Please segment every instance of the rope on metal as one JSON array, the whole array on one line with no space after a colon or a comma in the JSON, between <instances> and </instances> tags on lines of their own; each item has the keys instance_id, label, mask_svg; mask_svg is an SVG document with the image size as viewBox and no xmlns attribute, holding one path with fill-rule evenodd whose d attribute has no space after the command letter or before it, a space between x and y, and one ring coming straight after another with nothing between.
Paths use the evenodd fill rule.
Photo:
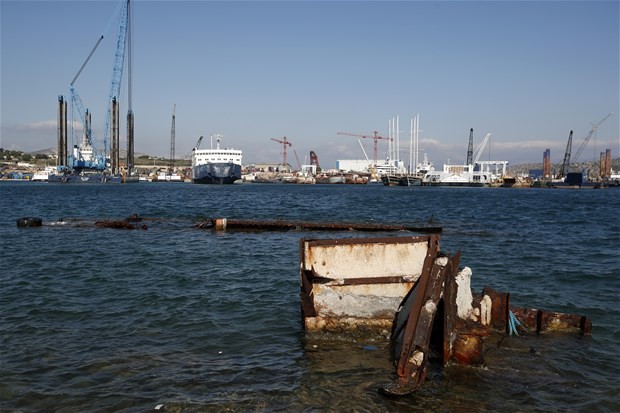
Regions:
<instances>
[{"instance_id":1,"label":"rope on metal","mask_svg":"<svg viewBox=\"0 0 620 413\"><path fill-rule=\"evenodd\" d=\"M510 334L508 335L515 335L519 336L519 334L517 330L517 326L519 326L523 327L522 325L511 310L509 312L509 328Z\"/></svg>"}]
</instances>

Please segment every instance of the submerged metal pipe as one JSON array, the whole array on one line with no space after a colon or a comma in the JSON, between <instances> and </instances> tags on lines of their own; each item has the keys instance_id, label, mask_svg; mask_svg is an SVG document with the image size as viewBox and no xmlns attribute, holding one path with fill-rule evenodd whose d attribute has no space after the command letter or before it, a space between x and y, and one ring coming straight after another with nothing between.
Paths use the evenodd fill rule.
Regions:
<instances>
[{"instance_id":1,"label":"submerged metal pipe","mask_svg":"<svg viewBox=\"0 0 620 413\"><path fill-rule=\"evenodd\" d=\"M280 220L247 220L220 218L208 220L199 227L213 228L217 231L236 230L306 230L339 231L353 230L364 231L409 231L423 233L442 233L442 227L428 226L415 226L384 224L362 223L345 223L323 222L288 221Z\"/></svg>"}]
</instances>

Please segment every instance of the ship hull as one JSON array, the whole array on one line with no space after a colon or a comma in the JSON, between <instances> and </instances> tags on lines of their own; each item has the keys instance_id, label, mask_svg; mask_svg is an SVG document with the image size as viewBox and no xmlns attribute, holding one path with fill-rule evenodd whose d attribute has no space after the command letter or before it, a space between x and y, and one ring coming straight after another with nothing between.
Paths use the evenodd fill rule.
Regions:
<instances>
[{"instance_id":1,"label":"ship hull","mask_svg":"<svg viewBox=\"0 0 620 413\"><path fill-rule=\"evenodd\" d=\"M108 177L105 174L96 172L98 173L88 173L84 174L72 173L50 174L48 178L48 183L106 183Z\"/></svg>"},{"instance_id":2,"label":"ship hull","mask_svg":"<svg viewBox=\"0 0 620 413\"><path fill-rule=\"evenodd\" d=\"M389 186L421 186L422 182L421 178L413 176L407 175L384 175L380 178L384 185Z\"/></svg>"},{"instance_id":3,"label":"ship hull","mask_svg":"<svg viewBox=\"0 0 620 413\"><path fill-rule=\"evenodd\" d=\"M241 165L233 163L207 163L209 164L197 165L192 168L192 182L198 184L231 184L241 179Z\"/></svg>"}]
</instances>

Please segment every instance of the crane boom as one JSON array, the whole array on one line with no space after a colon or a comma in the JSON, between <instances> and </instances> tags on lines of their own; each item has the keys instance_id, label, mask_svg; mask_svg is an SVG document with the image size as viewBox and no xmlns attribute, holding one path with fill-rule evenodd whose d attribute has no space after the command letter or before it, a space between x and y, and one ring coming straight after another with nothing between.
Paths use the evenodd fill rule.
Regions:
<instances>
[{"instance_id":1,"label":"crane boom","mask_svg":"<svg viewBox=\"0 0 620 413\"><path fill-rule=\"evenodd\" d=\"M98 39L96 43L70 83L70 92L72 103L76 108L84 129L84 140L87 145L92 145L92 128L90 122L87 121L87 116L88 110L84 108L84 105L74 86L74 84L91 58L105 36L102 34Z\"/></svg>"},{"instance_id":2,"label":"crane boom","mask_svg":"<svg viewBox=\"0 0 620 413\"><path fill-rule=\"evenodd\" d=\"M360 139L358 137L358 142L362 150L367 161L369 162L369 159L365 150L362 144Z\"/></svg>"},{"instance_id":3,"label":"crane boom","mask_svg":"<svg viewBox=\"0 0 620 413\"><path fill-rule=\"evenodd\" d=\"M608 114L597 123L596 124L590 123L592 124L592 128L591 129L582 142L575 155L572 160L575 162L579 159L579 157L592 136L597 130L598 126L601 124L613 114L611 112Z\"/></svg>"},{"instance_id":4,"label":"crane boom","mask_svg":"<svg viewBox=\"0 0 620 413\"><path fill-rule=\"evenodd\" d=\"M203 136L200 136L195 146L195 149L199 149L201 143L203 139Z\"/></svg>"},{"instance_id":5,"label":"crane boom","mask_svg":"<svg viewBox=\"0 0 620 413\"><path fill-rule=\"evenodd\" d=\"M478 147L476 149L475 156L474 160L472 164L473 165L477 164L488 141L490 139L491 133L487 133L485 137Z\"/></svg>"},{"instance_id":6,"label":"crane boom","mask_svg":"<svg viewBox=\"0 0 620 413\"><path fill-rule=\"evenodd\" d=\"M470 132L469 139L467 155L467 160L466 165L471 165L473 161L473 128L470 128Z\"/></svg>"},{"instance_id":7,"label":"crane boom","mask_svg":"<svg viewBox=\"0 0 620 413\"><path fill-rule=\"evenodd\" d=\"M572 147L572 142L573 132L571 129L569 136L562 165L561 166L558 176L558 178L560 178L564 177L566 173L568 173L571 155Z\"/></svg>"},{"instance_id":8,"label":"crane boom","mask_svg":"<svg viewBox=\"0 0 620 413\"><path fill-rule=\"evenodd\" d=\"M102 34L97 41L95 45L86 59L70 83L71 88L75 82L92 56L105 36Z\"/></svg>"}]
</instances>

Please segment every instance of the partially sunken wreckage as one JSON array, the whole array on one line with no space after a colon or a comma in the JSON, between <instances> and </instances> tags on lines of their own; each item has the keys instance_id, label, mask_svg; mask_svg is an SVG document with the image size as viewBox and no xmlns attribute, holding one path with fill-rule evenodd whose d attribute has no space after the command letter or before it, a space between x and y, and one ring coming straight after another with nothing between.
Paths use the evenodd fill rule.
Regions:
<instances>
[{"instance_id":1,"label":"partially sunken wreckage","mask_svg":"<svg viewBox=\"0 0 620 413\"><path fill-rule=\"evenodd\" d=\"M538 332L565 329L573 329L581 334L591 334L592 324L588 317L510 306L509 293L499 293L488 287L480 294L473 293L470 286L472 271L469 267L459 268L460 253L451 256L440 251L438 234L423 236L341 239L300 239L301 306L304 328L308 336L341 335L376 339L389 338L396 370L396 380L379 388L383 394L395 396L412 393L423 384L430 355L431 337L437 346L444 365L450 363L469 365L484 365L483 349L484 339L494 331L509 333L528 330Z\"/></svg>"}]
</instances>

